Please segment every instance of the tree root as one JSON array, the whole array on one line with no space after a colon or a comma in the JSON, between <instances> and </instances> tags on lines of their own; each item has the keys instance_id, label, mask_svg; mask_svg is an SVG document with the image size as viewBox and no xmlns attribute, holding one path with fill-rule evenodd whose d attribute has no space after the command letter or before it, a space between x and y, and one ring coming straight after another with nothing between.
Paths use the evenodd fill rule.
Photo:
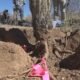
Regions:
<instances>
[{"instance_id":1,"label":"tree root","mask_svg":"<svg viewBox=\"0 0 80 80\"><path fill-rule=\"evenodd\" d=\"M54 52L57 57L60 58L61 58L61 55L59 54L65 53L69 53L73 54L76 53L70 50L65 50L67 49L62 50L59 46L55 45L54 45L53 49L54 47Z\"/></svg>"}]
</instances>

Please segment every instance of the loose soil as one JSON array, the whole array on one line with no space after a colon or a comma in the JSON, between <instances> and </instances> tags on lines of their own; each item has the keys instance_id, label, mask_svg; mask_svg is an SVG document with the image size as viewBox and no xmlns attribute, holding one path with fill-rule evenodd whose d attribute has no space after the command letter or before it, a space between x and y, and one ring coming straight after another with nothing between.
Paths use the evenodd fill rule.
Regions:
<instances>
[{"instance_id":1,"label":"loose soil","mask_svg":"<svg viewBox=\"0 0 80 80\"><path fill-rule=\"evenodd\" d=\"M23 72L28 70L28 69L32 67L32 65L34 57L31 57L29 54L33 52L34 48L35 43L36 45L35 39L33 35L33 31L32 28L22 27L16 27L12 28L11 26L5 25L3 26L1 26L0 31L0 63L0 80L32 80L41 80L38 78L27 78L27 74L19 75L16 77L13 75L16 75ZM54 78L54 80L80 80L80 29L74 28L68 28L68 26L65 30L65 28L60 28L51 30L49 34L48 42L49 48L49 57L47 61L47 65L48 65L49 72L51 72ZM59 49L60 47L61 53L59 50L57 55L55 52L54 43ZM27 48L25 50L21 47L25 44ZM4 76L14 76L15 77L6 77ZM66 52L67 50L69 52ZM65 49L66 51L64 51Z\"/></svg>"}]
</instances>

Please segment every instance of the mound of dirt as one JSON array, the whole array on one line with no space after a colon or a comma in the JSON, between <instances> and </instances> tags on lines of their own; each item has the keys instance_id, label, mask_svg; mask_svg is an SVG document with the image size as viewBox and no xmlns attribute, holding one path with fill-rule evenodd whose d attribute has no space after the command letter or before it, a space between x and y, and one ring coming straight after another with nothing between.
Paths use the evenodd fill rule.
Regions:
<instances>
[{"instance_id":1,"label":"mound of dirt","mask_svg":"<svg viewBox=\"0 0 80 80\"><path fill-rule=\"evenodd\" d=\"M29 67L30 69L31 64L32 64L30 56L23 50L20 46L13 43L5 42L1 42L0 40L0 78L10 75L15 75L28 69Z\"/></svg>"}]
</instances>

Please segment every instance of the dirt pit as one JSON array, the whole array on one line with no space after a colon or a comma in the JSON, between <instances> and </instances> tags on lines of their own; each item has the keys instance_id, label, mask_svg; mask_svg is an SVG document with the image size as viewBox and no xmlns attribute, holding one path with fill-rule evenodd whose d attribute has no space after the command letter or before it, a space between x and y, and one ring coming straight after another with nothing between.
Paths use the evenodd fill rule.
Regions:
<instances>
[{"instance_id":1,"label":"dirt pit","mask_svg":"<svg viewBox=\"0 0 80 80\"><path fill-rule=\"evenodd\" d=\"M57 48L59 48L60 51L56 50L55 49L53 45L52 48L53 52L51 52L49 57L48 62L48 66L50 71L54 76L56 79L57 80L80 80L80 30L78 29L72 30L74 29L70 30L72 29L66 31L62 31L68 36L66 36L63 38L55 39ZM51 49L49 50L51 51Z\"/></svg>"},{"instance_id":2,"label":"dirt pit","mask_svg":"<svg viewBox=\"0 0 80 80\"><path fill-rule=\"evenodd\" d=\"M50 34L48 41L49 49L49 57L47 61L48 68L51 73L54 78L54 80L80 80L80 29L68 28L64 29L62 28L60 29L53 29ZM30 53L35 49L33 48L35 44L35 38L34 38L32 29L24 28L11 28L5 27L7 28L1 28L0 31L0 41L4 41L2 42L0 42L0 66L1 66L0 68L2 72L1 74L0 72L0 78L2 74L4 78L7 73L8 76L8 74L10 75L16 73L20 70L25 70L26 72L26 70L22 68L24 68L28 69L29 68L32 66L32 58L34 57L29 56L28 53ZM27 78L27 75L23 75L22 77L22 75L17 77L11 78L5 78L1 80L42 80L39 78ZM26 53L21 47L21 46L25 44L26 45L28 50L27 51ZM55 49L54 45L56 45L56 48L58 49ZM4 67L4 66L6 66L5 70ZM4 65L1 65L2 64ZM4 69L1 69L2 68ZM21 74L21 71L20 72Z\"/></svg>"}]
</instances>

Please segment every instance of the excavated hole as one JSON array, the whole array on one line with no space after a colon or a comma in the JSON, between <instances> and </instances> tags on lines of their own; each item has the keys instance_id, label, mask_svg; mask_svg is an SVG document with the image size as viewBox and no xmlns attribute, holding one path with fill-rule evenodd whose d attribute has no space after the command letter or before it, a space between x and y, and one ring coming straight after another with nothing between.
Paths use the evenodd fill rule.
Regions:
<instances>
[{"instance_id":1,"label":"excavated hole","mask_svg":"<svg viewBox=\"0 0 80 80\"><path fill-rule=\"evenodd\" d=\"M32 50L33 49L33 45L29 43L27 37L24 35L26 35L25 32L18 29L13 28L8 30L8 31L3 28L0 28L0 40L3 41L8 42L12 42L18 44L22 46L25 45L29 47L28 52ZM72 70L79 70L80 68L80 45L76 48L75 46L76 50L75 48L75 54L72 54L60 61L59 64L60 68L62 68ZM79 33L79 31L76 31L76 33ZM73 37L75 35L74 33Z\"/></svg>"},{"instance_id":2,"label":"excavated hole","mask_svg":"<svg viewBox=\"0 0 80 80\"><path fill-rule=\"evenodd\" d=\"M60 69L61 68L72 70L80 70L80 46L75 50L75 54L73 54L69 56L68 57L63 59L64 60L61 60L59 64L60 65Z\"/></svg>"},{"instance_id":3,"label":"excavated hole","mask_svg":"<svg viewBox=\"0 0 80 80\"><path fill-rule=\"evenodd\" d=\"M80 69L80 54L75 54L73 55L72 55L64 59L59 63L61 69L62 68L73 70L76 69Z\"/></svg>"},{"instance_id":4,"label":"excavated hole","mask_svg":"<svg viewBox=\"0 0 80 80\"><path fill-rule=\"evenodd\" d=\"M29 43L27 37L24 35L26 35L25 32L15 28L10 29L7 31L6 29L2 28L0 28L0 41L10 42L18 44L22 46L25 45L27 46L27 52L31 51L34 47L33 45Z\"/></svg>"}]
</instances>

